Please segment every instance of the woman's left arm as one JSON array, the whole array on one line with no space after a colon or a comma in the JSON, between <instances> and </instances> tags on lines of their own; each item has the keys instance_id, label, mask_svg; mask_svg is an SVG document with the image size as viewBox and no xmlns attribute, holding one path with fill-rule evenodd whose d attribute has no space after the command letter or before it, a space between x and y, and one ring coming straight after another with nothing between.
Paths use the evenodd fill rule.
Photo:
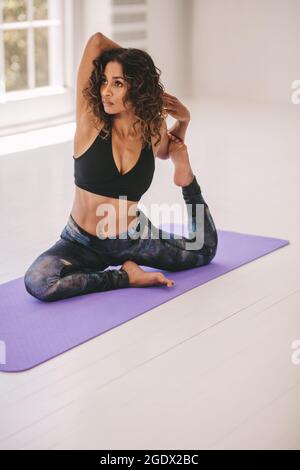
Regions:
<instances>
[{"instance_id":1,"label":"woman's left arm","mask_svg":"<svg viewBox=\"0 0 300 470\"><path fill-rule=\"evenodd\" d=\"M179 138L184 142L185 135L188 125L190 121L190 113L188 109L175 97L167 93L164 93L164 104L165 108L169 115L173 117L178 120L174 124L168 131Z\"/></svg>"},{"instance_id":2,"label":"woman's left arm","mask_svg":"<svg viewBox=\"0 0 300 470\"><path fill-rule=\"evenodd\" d=\"M168 131L169 132L174 135L180 139L184 142L186 132L189 122L190 121L179 121L177 120L174 124Z\"/></svg>"}]
</instances>

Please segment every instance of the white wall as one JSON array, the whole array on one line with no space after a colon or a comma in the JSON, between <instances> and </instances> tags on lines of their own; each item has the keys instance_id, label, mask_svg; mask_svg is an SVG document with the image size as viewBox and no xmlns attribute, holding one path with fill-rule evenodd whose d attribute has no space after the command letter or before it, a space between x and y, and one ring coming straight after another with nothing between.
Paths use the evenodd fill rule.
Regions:
<instances>
[{"instance_id":1,"label":"white wall","mask_svg":"<svg viewBox=\"0 0 300 470\"><path fill-rule=\"evenodd\" d=\"M207 97L237 99L288 104L291 96L291 82L300 78L300 0L191 0L193 4L193 22L191 26L193 33L192 44L193 88L195 97L203 96Z\"/></svg>"},{"instance_id":2,"label":"white wall","mask_svg":"<svg viewBox=\"0 0 300 470\"><path fill-rule=\"evenodd\" d=\"M106 35L110 36L111 32L111 17L110 19L111 11L111 0L79 0L81 7L81 18L80 18L82 30L82 38L85 43L91 35L97 32L101 32Z\"/></svg>"},{"instance_id":3,"label":"white wall","mask_svg":"<svg viewBox=\"0 0 300 470\"><path fill-rule=\"evenodd\" d=\"M181 96L191 96L191 87L192 83L190 71L190 66L192 58L192 52L191 47L192 39L190 26L192 9L193 5L192 0L148 0L148 36L149 52L154 61L156 66L162 70L161 80L167 91L171 94Z\"/></svg>"},{"instance_id":4,"label":"white wall","mask_svg":"<svg viewBox=\"0 0 300 470\"><path fill-rule=\"evenodd\" d=\"M289 104L292 92L291 83L300 77L300 58L299 54L300 34L300 0L163 0L148 0L148 50L155 63L162 71L161 80L168 92L178 97L201 98L224 98L257 102ZM81 12L78 26L81 43L80 53L88 37L96 31L101 31L106 35L111 36L109 21L111 12L110 0L74 0L83 7Z\"/></svg>"},{"instance_id":5,"label":"white wall","mask_svg":"<svg viewBox=\"0 0 300 470\"><path fill-rule=\"evenodd\" d=\"M193 4L191 0L147 0L147 13L148 17L147 24L148 37L147 42L148 51L153 59L156 66L162 70L161 80L169 93L174 94L189 96L191 89L191 77L188 71L191 60L190 16ZM77 21L78 35L81 39L78 45L78 53L76 59L78 65L85 43L91 35L98 31L113 39L110 22L111 8L111 0L75 0L76 4L82 8L78 10ZM120 44L121 46L126 47L126 44Z\"/></svg>"}]
</instances>

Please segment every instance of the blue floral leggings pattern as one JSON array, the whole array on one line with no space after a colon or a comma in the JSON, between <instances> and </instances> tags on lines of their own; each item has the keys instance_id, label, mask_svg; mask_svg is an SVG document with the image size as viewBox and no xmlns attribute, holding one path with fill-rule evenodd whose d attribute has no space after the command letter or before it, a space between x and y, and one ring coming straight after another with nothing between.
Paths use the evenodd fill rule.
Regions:
<instances>
[{"instance_id":1,"label":"blue floral leggings pattern","mask_svg":"<svg viewBox=\"0 0 300 470\"><path fill-rule=\"evenodd\" d=\"M87 232L77 224L70 213L66 226L61 231L60 239L52 246L37 257L27 270L24 277L24 282L27 292L39 300L49 302L85 294L121 288L129 287L129 280L127 272L122 269L106 269L111 266L118 266L127 260L131 260L140 265L168 271L177 271L205 265L211 262L216 253L218 241L217 231L208 207L203 197L195 176L193 182L189 185L181 188L184 199L188 206L188 220L189 234L194 235L203 223L202 232L204 238L201 248L197 249L193 248L192 238L180 237L156 227L139 208L136 226L114 238L100 238ZM203 205L204 210L202 220L196 217L196 205Z\"/></svg>"}]
</instances>

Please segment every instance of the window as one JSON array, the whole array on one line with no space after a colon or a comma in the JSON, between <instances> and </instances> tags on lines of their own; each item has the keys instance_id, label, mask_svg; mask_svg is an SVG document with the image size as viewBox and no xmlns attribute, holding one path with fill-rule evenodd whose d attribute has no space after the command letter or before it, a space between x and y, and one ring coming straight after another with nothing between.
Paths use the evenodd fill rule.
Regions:
<instances>
[{"instance_id":1,"label":"window","mask_svg":"<svg viewBox=\"0 0 300 470\"><path fill-rule=\"evenodd\" d=\"M74 70L72 41L73 29L73 0L0 0L0 135L5 135L29 128L37 128L45 126L47 122L64 122L74 119Z\"/></svg>"}]
</instances>

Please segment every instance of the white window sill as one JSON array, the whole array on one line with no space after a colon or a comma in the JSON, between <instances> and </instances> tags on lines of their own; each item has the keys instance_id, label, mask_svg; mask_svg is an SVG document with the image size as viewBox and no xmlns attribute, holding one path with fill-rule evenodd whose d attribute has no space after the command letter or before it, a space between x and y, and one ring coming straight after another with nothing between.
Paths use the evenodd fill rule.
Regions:
<instances>
[{"instance_id":1,"label":"white window sill","mask_svg":"<svg viewBox=\"0 0 300 470\"><path fill-rule=\"evenodd\" d=\"M0 104L4 104L8 102L15 101L21 101L39 97L48 96L59 95L68 93L68 91L65 87L59 86L49 86L45 87L38 87L32 90L21 90L12 92L8 92L2 97L0 97Z\"/></svg>"},{"instance_id":2,"label":"white window sill","mask_svg":"<svg viewBox=\"0 0 300 470\"><path fill-rule=\"evenodd\" d=\"M10 154L43 147L72 140L74 136L76 125L75 121L70 122L50 127L22 132L6 136L0 137L0 156L8 155Z\"/></svg>"}]
</instances>

